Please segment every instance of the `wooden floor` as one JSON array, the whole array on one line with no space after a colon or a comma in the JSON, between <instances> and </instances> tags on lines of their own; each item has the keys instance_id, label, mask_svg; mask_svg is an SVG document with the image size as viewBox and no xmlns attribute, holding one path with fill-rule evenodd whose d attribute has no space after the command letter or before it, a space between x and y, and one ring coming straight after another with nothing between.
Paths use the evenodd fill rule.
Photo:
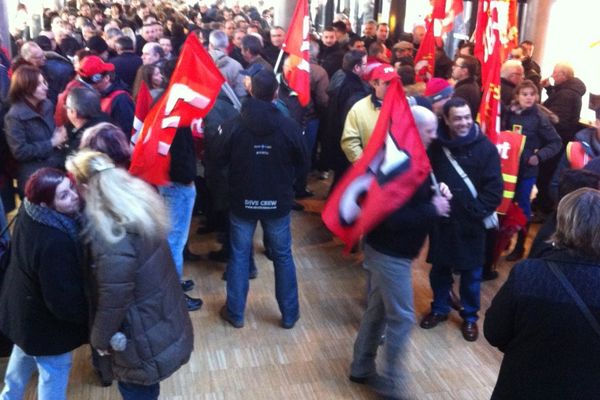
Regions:
<instances>
[{"instance_id":1,"label":"wooden floor","mask_svg":"<svg viewBox=\"0 0 600 400\"><path fill-rule=\"evenodd\" d=\"M323 202L318 194L315 199L305 200L306 212L293 212L293 254L296 262L300 296L301 318L293 330L284 330L278 326L280 317L274 295L274 282L271 262L262 254L261 233L259 229L255 237L258 279L251 281L244 329L235 329L218 318L218 311L225 301L224 282L220 279L225 265L206 260L185 265L185 274L195 280L197 287L191 294L202 297L204 304L201 310L191 313L195 335L195 348L190 362L161 384L161 398L174 400L193 399L217 400L222 399L266 400L271 399L377 399L366 387L349 382L347 378L353 344L365 303L365 274L361 266L360 256L343 256L339 242L335 241L321 223L319 212ZM406 362L410 380L410 398L428 400L489 400L496 379L502 354L487 343L483 336L475 343L467 343L460 334L460 317L453 311L450 320L429 331L414 327L406 357ZM70 399L119 399L116 384L109 388L100 387L91 369L88 347L82 347L76 351L68 395ZM423 255L414 264L413 272L416 311L418 321L428 311L432 295L427 278L430 266L424 262ZM480 324L492 297L506 278L512 263L503 262L499 267L500 279L482 284L482 307ZM194 233L191 238L192 251L204 254L219 247L212 235L199 236ZM320 194L326 192L323 181L312 180L310 186ZM35 399L34 381L26 398ZM0 365L2 375L6 364L5 358ZM199 221L195 217L192 233Z\"/></svg>"}]
</instances>

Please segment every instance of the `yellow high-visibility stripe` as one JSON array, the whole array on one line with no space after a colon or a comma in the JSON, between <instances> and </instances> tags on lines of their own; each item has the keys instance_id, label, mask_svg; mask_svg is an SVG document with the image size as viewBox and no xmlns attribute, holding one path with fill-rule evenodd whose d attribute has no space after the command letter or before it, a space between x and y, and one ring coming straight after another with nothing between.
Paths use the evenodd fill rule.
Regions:
<instances>
[{"instance_id":1,"label":"yellow high-visibility stripe","mask_svg":"<svg viewBox=\"0 0 600 400\"><path fill-rule=\"evenodd\" d=\"M503 197L506 198L514 198L515 192L513 191L505 191L507 190L503 191Z\"/></svg>"},{"instance_id":2,"label":"yellow high-visibility stripe","mask_svg":"<svg viewBox=\"0 0 600 400\"><path fill-rule=\"evenodd\" d=\"M517 181L517 176L503 173L502 176L504 181L510 183L516 183Z\"/></svg>"}]
</instances>

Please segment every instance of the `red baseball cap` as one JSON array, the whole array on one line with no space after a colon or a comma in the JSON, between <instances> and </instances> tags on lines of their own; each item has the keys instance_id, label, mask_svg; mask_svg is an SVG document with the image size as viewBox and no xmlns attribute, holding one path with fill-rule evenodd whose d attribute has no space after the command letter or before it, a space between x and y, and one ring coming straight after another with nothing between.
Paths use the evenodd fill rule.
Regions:
<instances>
[{"instance_id":1,"label":"red baseball cap","mask_svg":"<svg viewBox=\"0 0 600 400\"><path fill-rule=\"evenodd\" d=\"M115 68L112 63L105 63L100 57L96 56L86 56L80 64L79 70L78 72L81 77L87 78L91 78L98 74L103 74L107 72L112 72Z\"/></svg>"},{"instance_id":2,"label":"red baseball cap","mask_svg":"<svg viewBox=\"0 0 600 400\"><path fill-rule=\"evenodd\" d=\"M395 78L398 78L398 74L393 66L388 64L382 64L374 68L369 77L369 80L374 80L378 79L386 82L390 81Z\"/></svg>"}]
</instances>

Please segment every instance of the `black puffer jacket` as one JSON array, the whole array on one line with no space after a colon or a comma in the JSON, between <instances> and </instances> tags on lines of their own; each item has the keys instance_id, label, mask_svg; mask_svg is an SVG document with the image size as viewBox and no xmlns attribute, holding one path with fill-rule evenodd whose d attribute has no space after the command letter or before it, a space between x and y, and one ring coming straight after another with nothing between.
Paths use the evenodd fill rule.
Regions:
<instances>
[{"instance_id":1,"label":"black puffer jacket","mask_svg":"<svg viewBox=\"0 0 600 400\"><path fill-rule=\"evenodd\" d=\"M575 134L579 129L578 123L580 116L582 104L582 98L586 91L586 86L579 78L572 78L559 85L546 87L548 97L543 104L559 117L559 122L554 126L565 144L570 141L572 141Z\"/></svg>"},{"instance_id":2,"label":"black puffer jacket","mask_svg":"<svg viewBox=\"0 0 600 400\"><path fill-rule=\"evenodd\" d=\"M91 344L95 349L108 350L111 337L117 332L123 332L127 338L126 350L111 353L113 374L117 380L143 385L149 385L160 381L171 375L189 360L193 347L193 330L178 277L166 239L157 241L145 240L135 233L127 233L126 237L113 245L92 234L89 239L93 261L92 274L94 282L93 299L95 310L90 339Z\"/></svg>"}]
</instances>

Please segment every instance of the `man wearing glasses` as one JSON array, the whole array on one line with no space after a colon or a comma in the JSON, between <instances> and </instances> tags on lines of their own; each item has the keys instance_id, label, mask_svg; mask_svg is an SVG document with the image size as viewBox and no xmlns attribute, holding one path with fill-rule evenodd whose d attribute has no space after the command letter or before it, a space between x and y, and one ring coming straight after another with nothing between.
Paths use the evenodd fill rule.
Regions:
<instances>
[{"instance_id":1,"label":"man wearing glasses","mask_svg":"<svg viewBox=\"0 0 600 400\"><path fill-rule=\"evenodd\" d=\"M474 118L477 115L481 100L481 92L479 84L477 83L476 76L479 69L479 62L475 57L467 55L460 55L455 61L452 68L452 79L455 79L454 93L453 97L460 97L466 100Z\"/></svg>"}]
</instances>

